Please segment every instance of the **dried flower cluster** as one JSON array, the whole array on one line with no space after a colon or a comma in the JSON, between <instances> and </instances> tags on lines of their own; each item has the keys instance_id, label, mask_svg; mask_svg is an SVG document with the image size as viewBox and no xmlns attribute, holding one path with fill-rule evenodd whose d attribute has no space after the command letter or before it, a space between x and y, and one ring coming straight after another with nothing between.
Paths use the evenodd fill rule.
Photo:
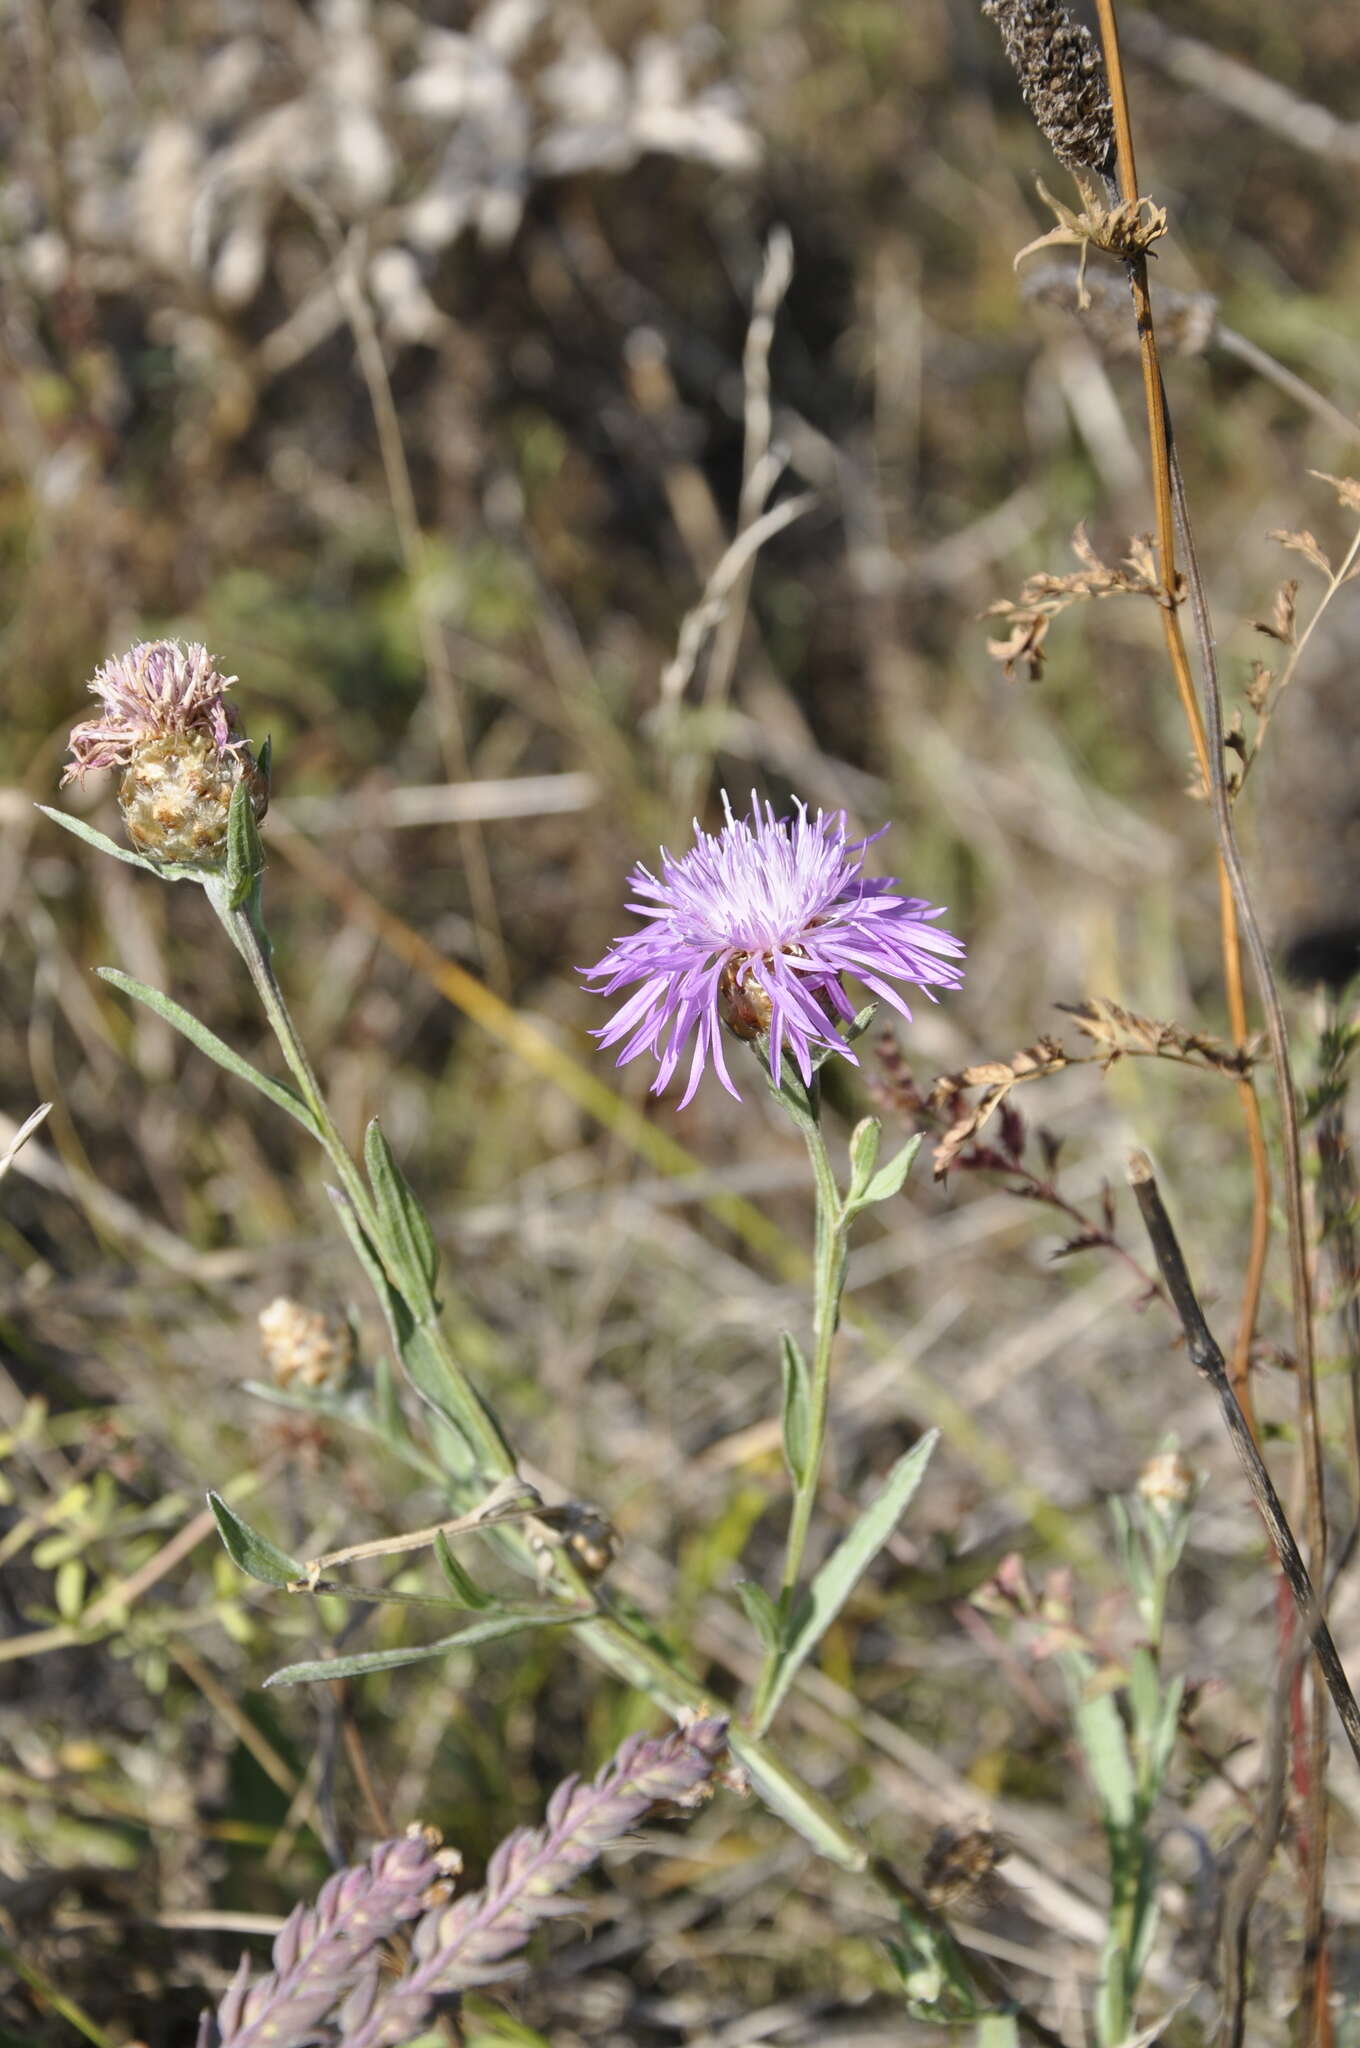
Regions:
<instances>
[{"instance_id":1,"label":"dried flower cluster","mask_svg":"<svg viewBox=\"0 0 1360 2048\"><path fill-rule=\"evenodd\" d=\"M1032 681L1040 680L1044 669L1046 637L1053 620L1077 601L1119 595L1136 595L1161 600L1161 582L1150 536L1135 537L1121 566L1111 566L1102 561L1091 544L1082 525L1077 526L1070 545L1084 567L1065 576L1041 570L1026 578L1017 600L998 600L988 607L984 616L1004 618L1012 627L1006 638L988 640L988 652L998 661L1007 680L1014 680L1017 665L1023 662Z\"/></svg>"},{"instance_id":2,"label":"dried flower cluster","mask_svg":"<svg viewBox=\"0 0 1360 2048\"><path fill-rule=\"evenodd\" d=\"M277 1385L286 1386L295 1379L310 1389L343 1382L352 1361L353 1343L348 1327L318 1311L310 1310L288 1296L279 1296L259 1312L257 1320L262 1357Z\"/></svg>"},{"instance_id":3,"label":"dried flower cluster","mask_svg":"<svg viewBox=\"0 0 1360 2048\"><path fill-rule=\"evenodd\" d=\"M787 1055L805 1082L811 1078L813 1049L826 1048L859 1063L836 1027L855 1016L843 982L848 973L910 1020L910 1010L891 982L905 980L925 991L959 986L963 943L932 923L944 912L896 893L894 882L862 875L864 840L850 840L844 814L810 816L801 803L793 819L782 819L753 795L750 819L736 819L724 792L725 828L715 837L695 826L696 845L678 859L662 848L660 878L639 864L630 879L640 899L628 907L649 921L643 930L619 938L584 976L606 996L637 983L636 990L597 1036L605 1046L624 1041L617 1065L650 1050L659 1062L652 1092L660 1092L671 1079L693 1033L696 1039L681 1108L690 1101L709 1060L726 1090L738 1097L723 1055L722 1027L749 1041L768 1034L770 1069L777 1084Z\"/></svg>"},{"instance_id":4,"label":"dried flower cluster","mask_svg":"<svg viewBox=\"0 0 1360 2048\"><path fill-rule=\"evenodd\" d=\"M983 0L983 13L996 22L1028 108L1059 159L1070 170L1108 171L1115 158L1115 138L1111 105L1101 55L1089 30L1072 18L1058 0Z\"/></svg>"},{"instance_id":5,"label":"dried flower cluster","mask_svg":"<svg viewBox=\"0 0 1360 2048\"><path fill-rule=\"evenodd\" d=\"M630 1737L591 1784L570 1777L553 1794L542 1828L515 1830L490 1859L485 1887L449 1905L447 1880L453 1860L418 1833L378 1846L365 1866L339 1873L324 1887L314 1907L295 1911L274 1945L272 1973L252 1988L246 1962L216 2012L203 2015L197 2048L274 2048L304 2043L337 2048L400 2048L421 2034L465 1990L504 1979L511 1961L540 1923L573 1910L565 1890L657 1804L692 1808L707 1794L726 1747L726 1721L710 1717L660 1738ZM408 1951L400 1971L392 1969L382 1945L401 1926L409 1926Z\"/></svg>"},{"instance_id":6,"label":"dried flower cluster","mask_svg":"<svg viewBox=\"0 0 1360 2048\"><path fill-rule=\"evenodd\" d=\"M219 863L225 851L228 813L233 792L242 779L249 785L257 817L267 808L267 787L225 694L237 678L220 675L210 654L200 643L142 642L100 667L88 688L101 700L101 715L77 724L70 735L71 759L62 784L97 770L123 770L118 799L130 840L137 850L162 862L208 868Z\"/></svg>"}]
</instances>

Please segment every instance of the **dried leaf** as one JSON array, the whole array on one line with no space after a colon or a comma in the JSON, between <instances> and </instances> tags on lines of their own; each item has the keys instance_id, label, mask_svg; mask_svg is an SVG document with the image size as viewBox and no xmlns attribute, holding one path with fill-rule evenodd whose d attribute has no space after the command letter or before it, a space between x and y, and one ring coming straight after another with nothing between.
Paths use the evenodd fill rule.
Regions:
<instances>
[{"instance_id":1,"label":"dried leaf","mask_svg":"<svg viewBox=\"0 0 1360 2048\"><path fill-rule=\"evenodd\" d=\"M1008 619L1012 628L1007 638L988 640L988 652L999 662L1007 679L1013 681L1017 665L1024 662L1031 680L1038 680L1043 671L1045 639L1051 622L1076 601L1119 595L1142 595L1161 601L1162 585L1150 536L1138 536L1131 543L1121 566L1105 564L1094 548L1081 524L1073 533L1071 546L1083 568L1066 576L1040 570L1026 579L1016 600L997 600L982 616Z\"/></svg>"},{"instance_id":2,"label":"dried leaf","mask_svg":"<svg viewBox=\"0 0 1360 2048\"><path fill-rule=\"evenodd\" d=\"M936 1178L945 1175L964 1146L973 1140L1018 1083L1058 1071L1069 1063L1068 1055L1057 1041L1046 1036L1013 1055L1010 1061L985 1061L956 1073L937 1076L926 1099L930 1107L947 1113L952 1120L934 1149L933 1165ZM967 1090L981 1087L982 1093L971 1106L967 1099ZM1008 1162L998 1154L993 1164L1004 1167Z\"/></svg>"},{"instance_id":3,"label":"dried leaf","mask_svg":"<svg viewBox=\"0 0 1360 2048\"><path fill-rule=\"evenodd\" d=\"M1240 1050L1204 1033L1193 1032L1175 1023L1149 1018L1127 1010L1109 998L1088 998L1077 1004L1059 1004L1055 1006L1072 1017L1078 1029L1102 1049L1107 1065L1127 1054L1174 1058L1236 1076L1248 1071L1256 1056L1252 1046Z\"/></svg>"},{"instance_id":4,"label":"dried leaf","mask_svg":"<svg viewBox=\"0 0 1360 2048\"><path fill-rule=\"evenodd\" d=\"M1299 586L1297 580L1288 580L1276 592L1271 619L1253 621L1256 630L1290 647L1295 645L1295 602ZM1312 541L1312 535L1305 534L1292 537L1301 541Z\"/></svg>"},{"instance_id":5,"label":"dried leaf","mask_svg":"<svg viewBox=\"0 0 1360 2048\"><path fill-rule=\"evenodd\" d=\"M1271 531L1268 537L1278 542L1287 549L1301 554L1327 577L1332 575L1331 563L1309 530L1292 531L1279 529ZM1262 629L1270 632L1269 626Z\"/></svg>"},{"instance_id":6,"label":"dried leaf","mask_svg":"<svg viewBox=\"0 0 1360 2048\"><path fill-rule=\"evenodd\" d=\"M1343 508L1360 513L1360 481L1349 477L1338 477L1326 472L1312 470L1308 473L1322 481L1329 483L1335 491L1339 502Z\"/></svg>"}]
</instances>

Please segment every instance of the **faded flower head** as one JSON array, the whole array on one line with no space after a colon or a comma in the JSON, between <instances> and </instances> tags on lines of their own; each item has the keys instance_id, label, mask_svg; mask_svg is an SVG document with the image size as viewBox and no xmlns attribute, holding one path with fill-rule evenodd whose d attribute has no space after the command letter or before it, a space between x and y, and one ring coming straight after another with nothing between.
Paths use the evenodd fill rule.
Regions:
<instances>
[{"instance_id":1,"label":"faded flower head","mask_svg":"<svg viewBox=\"0 0 1360 2048\"><path fill-rule=\"evenodd\" d=\"M101 700L102 714L78 724L70 734L71 759L61 781L82 780L93 769L123 769L118 798L130 839L138 850L160 861L206 867L216 865L225 850L227 813L236 783L247 780L258 818L268 805L267 787L225 694L236 678L222 676L201 643L144 642L102 665L88 687Z\"/></svg>"},{"instance_id":2,"label":"faded flower head","mask_svg":"<svg viewBox=\"0 0 1360 2048\"><path fill-rule=\"evenodd\" d=\"M339 1320L310 1309L290 1297L280 1296L259 1311L257 1319L261 1352L276 1384L285 1388L294 1378L310 1389L342 1385L352 1363L353 1343L351 1331Z\"/></svg>"},{"instance_id":3,"label":"faded flower head","mask_svg":"<svg viewBox=\"0 0 1360 2048\"><path fill-rule=\"evenodd\" d=\"M641 899L628 907L650 922L615 942L584 978L606 996L638 983L611 1021L595 1034L604 1046L623 1042L617 1065L649 1050L659 1062L653 1093L669 1083L693 1033L695 1045L681 1108L690 1101L709 1060L728 1093L739 1097L723 1058L722 1025L746 1040L768 1033L770 1068L777 1084L787 1054L805 1082L811 1078L813 1048L828 1048L859 1064L835 1026L855 1016L842 979L849 973L910 1020L911 1011L892 983L907 980L926 992L960 985L963 944L931 922L943 912L897 893L894 882L863 877L863 840L849 840L844 813L810 815L800 803L795 817L782 819L753 795L750 818L735 818L724 792L725 826L716 837L695 826L697 844L678 860L662 849L660 878L639 864L629 880Z\"/></svg>"},{"instance_id":4,"label":"faded flower head","mask_svg":"<svg viewBox=\"0 0 1360 2048\"><path fill-rule=\"evenodd\" d=\"M982 0L982 12L996 21L1027 105L1054 152L1069 170L1110 171L1115 155L1115 136L1111 104L1100 51L1089 30L1055 0Z\"/></svg>"}]
</instances>

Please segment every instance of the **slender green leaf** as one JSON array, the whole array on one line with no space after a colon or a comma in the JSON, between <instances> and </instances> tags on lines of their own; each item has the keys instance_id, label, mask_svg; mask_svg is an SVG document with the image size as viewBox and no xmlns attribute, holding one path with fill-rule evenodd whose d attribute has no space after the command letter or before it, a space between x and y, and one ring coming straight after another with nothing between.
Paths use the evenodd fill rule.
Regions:
<instances>
[{"instance_id":1,"label":"slender green leaf","mask_svg":"<svg viewBox=\"0 0 1360 2048\"><path fill-rule=\"evenodd\" d=\"M305 1569L249 1525L217 1493L209 1492L207 1499L223 1543L234 1563L251 1577L278 1588L284 1588L305 1577Z\"/></svg>"},{"instance_id":2,"label":"slender green leaf","mask_svg":"<svg viewBox=\"0 0 1360 2048\"><path fill-rule=\"evenodd\" d=\"M102 967L96 970L100 978L165 1019L201 1051L234 1076L249 1083L278 1107L290 1114L315 1138L319 1135L315 1121L307 1106L292 1088L263 1075L223 1040L171 998L116 969Z\"/></svg>"},{"instance_id":3,"label":"slender green leaf","mask_svg":"<svg viewBox=\"0 0 1360 2048\"><path fill-rule=\"evenodd\" d=\"M900 1192L922 1143L922 1134L917 1134L910 1139L890 1161L869 1177L863 1187L853 1191L846 1206L850 1210L857 1211L892 1198Z\"/></svg>"},{"instance_id":4,"label":"slender green leaf","mask_svg":"<svg viewBox=\"0 0 1360 2048\"><path fill-rule=\"evenodd\" d=\"M493 1603L491 1597L479 1588L457 1558L445 1533L441 1530L435 1537L433 1547L435 1556L444 1577L463 1605L472 1611L486 1611Z\"/></svg>"},{"instance_id":5,"label":"slender green leaf","mask_svg":"<svg viewBox=\"0 0 1360 2048\"><path fill-rule=\"evenodd\" d=\"M765 1650L774 1651L780 1647L783 1633L781 1616L778 1608L763 1587L753 1580L739 1580L734 1589Z\"/></svg>"},{"instance_id":6,"label":"slender green leaf","mask_svg":"<svg viewBox=\"0 0 1360 2048\"><path fill-rule=\"evenodd\" d=\"M1073 1700L1074 1726L1109 1826L1127 1831L1135 1817L1135 1776L1123 1723L1112 1692L1091 1685L1092 1672L1084 1660L1065 1659Z\"/></svg>"},{"instance_id":7,"label":"slender green leaf","mask_svg":"<svg viewBox=\"0 0 1360 2048\"><path fill-rule=\"evenodd\" d=\"M802 1617L795 1626L765 1705L763 1723L767 1727L801 1667L845 1604L860 1577L893 1534L922 1477L940 1432L932 1429L894 1465L881 1489L813 1578Z\"/></svg>"},{"instance_id":8,"label":"slender green leaf","mask_svg":"<svg viewBox=\"0 0 1360 2048\"><path fill-rule=\"evenodd\" d=\"M433 1234L424 1210L393 1155L376 1118L369 1123L365 1136L365 1163L382 1234L413 1310L420 1314L434 1306L433 1290L440 1260Z\"/></svg>"},{"instance_id":9,"label":"slender green leaf","mask_svg":"<svg viewBox=\"0 0 1360 2048\"><path fill-rule=\"evenodd\" d=\"M789 1332L783 1332L781 1336L782 1403L782 1439L785 1462L796 1486L803 1485L812 1455L812 1398L809 1368L802 1350Z\"/></svg>"},{"instance_id":10,"label":"slender green leaf","mask_svg":"<svg viewBox=\"0 0 1360 2048\"><path fill-rule=\"evenodd\" d=\"M146 870L163 878L180 879L202 879L194 869L157 863L117 843L78 817L50 806L36 805L40 812L76 837L98 850L123 862Z\"/></svg>"},{"instance_id":11,"label":"slender green leaf","mask_svg":"<svg viewBox=\"0 0 1360 2048\"><path fill-rule=\"evenodd\" d=\"M264 854L257 823L251 786L243 775L233 790L228 813L225 881L228 907L237 911L248 901L264 868Z\"/></svg>"},{"instance_id":12,"label":"slender green leaf","mask_svg":"<svg viewBox=\"0 0 1360 2048\"><path fill-rule=\"evenodd\" d=\"M883 1126L879 1118L869 1117L860 1121L853 1130L849 1143L851 1178L848 1201L854 1203L864 1196L866 1189L873 1177L880 1146Z\"/></svg>"},{"instance_id":13,"label":"slender green leaf","mask_svg":"<svg viewBox=\"0 0 1360 2048\"><path fill-rule=\"evenodd\" d=\"M528 1609L489 1615L429 1644L301 1662L281 1669L264 1682L267 1688L339 1679L398 1668L441 1657L453 1651L509 1635L523 1629L566 1625L582 1617L572 1614Z\"/></svg>"}]
</instances>

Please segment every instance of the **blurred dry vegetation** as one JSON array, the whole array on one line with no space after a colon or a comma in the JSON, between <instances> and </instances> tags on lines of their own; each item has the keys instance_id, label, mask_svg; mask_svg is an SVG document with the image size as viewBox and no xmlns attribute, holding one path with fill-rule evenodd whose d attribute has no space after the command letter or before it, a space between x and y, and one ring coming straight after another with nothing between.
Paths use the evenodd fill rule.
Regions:
<instances>
[{"instance_id":1,"label":"blurred dry vegetation","mask_svg":"<svg viewBox=\"0 0 1360 2048\"><path fill-rule=\"evenodd\" d=\"M891 828L875 856L969 940L966 988L895 1035L919 1085L1056 1035L1069 1054L1093 1049L1055 1005L1107 1002L1210 1038L1224 1034L1212 842L1150 604L1134 595L1075 605L1052 625L1040 682L1003 678L980 615L1038 570L1068 574L1078 522L1108 565L1151 525L1135 362L1013 274L1012 254L1051 224L1032 183L1061 177L1024 113L993 29L963 0L618 0L586 5L13 0L0 16L0 779L0 1111L55 1110L1 1186L0 1935L113 2042L177 2043L259 1933L385 1820L438 1823L472 1868L565 1770L595 1764L643 1708L547 1632L330 1694L259 1692L266 1672L353 1621L352 1643L396 1641L412 1616L291 1601L239 1578L208 1534L164 1553L214 1484L298 1555L434 1519L439 1495L354 1434L258 1401L258 1310L283 1292L331 1313L358 1302L360 1371L382 1346L304 1137L92 975L109 961L165 989L262 1060L260 1020L197 895L102 861L41 821L95 662L153 631L206 640L277 763L268 898L282 977L349 1137L375 1112L438 1223L454 1334L532 1465L616 1523L619 1584L692 1650L719 1701L752 1671L730 1584L769 1562L782 1509L774 1332L804 1317L805 1288L768 1233L808 1233L803 1154L753 1084L740 1111L715 1087L647 1119L694 1155L690 1174L666 1172L443 991L374 904L503 995L568 1059L611 1080L583 1033L602 1018L573 975L620 926L625 871L722 787L791 792ZM946 1437L908 1524L787 1709L790 1753L903 1868L919 1870L937 1829L990 1815L1014 1853L962 1916L1060 2027L1096 1971L1103 1856L1059 1688L963 1603L1009 1552L1071 1574L1077 1611L1115 1658L1134 1626L1114 1587L1105 1506L1172 1427L1208 1479L1173 1608L1172 1654L1199 1692L1166 1821L1180 1824L1152 1988L1166 2005L1195 1980L1213 1941L1206 1872L1242 1823L1220 1762L1251 1784L1269 1711L1273 1584L1215 1413L1132 1267L1066 1216L1008 1194L1000 1174L918 1175L858 1241L824 1534L929 1421ZM1141 183L1171 215L1154 282L1216 300L1168 376L1232 700L1241 699L1282 579L1317 577L1268 535L1307 526L1335 558L1351 522L1309 470L1355 470L1354 441L1215 340L1215 323L1281 361L1351 417L1360 403L1360 235L1356 230L1360 17L1351 0L1187 0L1169 29L1127 21ZM863 1899L757 1808L727 1799L582 1897L589 1944L561 1929L493 2037L596 2045L933 2039L904 2020ZM1058 1140L1064 1198L1141 1261L1121 1165L1133 1138L1156 1152L1215 1322L1236 1314L1250 1195L1232 1083L1209 1061L1060 1061L1009 1100ZM804 490L814 501L767 541L689 680L670 669L684 619L742 524ZM771 235L787 226L794 262L768 354L769 440L787 466L758 475L761 363L742 360ZM1239 810L1257 870L1286 873L1307 790L1266 773ZM1286 1855L1258 1925L1261 2039L1279 2039L1293 1978L1269 1971L1297 1893ZM1262 1320L1261 1415L1289 1430L1283 1264L1274 1260ZM1360 623L1342 591L1290 709L1352 675ZM1360 1916L1357 1786L1338 1770L1332 1906ZM0 1962L4 2040L68 2039L45 1996ZM837 1114L908 1098L891 1057L839 1083ZM722 1190L750 1199L754 1243L709 1208ZM1344 1583L1334 1621L1344 1655L1360 1619ZM1267 80L1315 110L1273 118ZM70 799L113 830L110 793Z\"/></svg>"}]
</instances>

